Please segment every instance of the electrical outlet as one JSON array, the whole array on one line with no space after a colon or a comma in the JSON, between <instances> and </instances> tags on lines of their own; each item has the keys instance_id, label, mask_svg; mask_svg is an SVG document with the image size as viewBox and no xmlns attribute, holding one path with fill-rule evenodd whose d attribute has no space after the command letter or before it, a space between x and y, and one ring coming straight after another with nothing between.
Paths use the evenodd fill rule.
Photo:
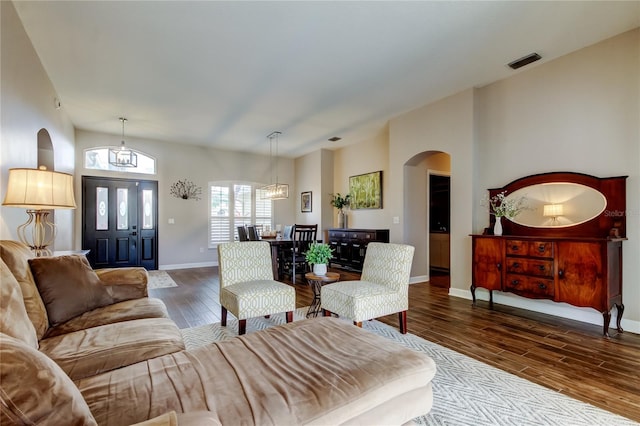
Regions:
<instances>
[{"instance_id":1,"label":"electrical outlet","mask_svg":"<svg viewBox=\"0 0 640 426\"><path fill-rule=\"evenodd\" d=\"M175 224L175 219L173 218L169 218L168 220L168 224Z\"/></svg>"},{"instance_id":2,"label":"electrical outlet","mask_svg":"<svg viewBox=\"0 0 640 426\"><path fill-rule=\"evenodd\" d=\"M394 216L393 219L393 224L399 224L400 222L400 220L398 216Z\"/></svg>"},{"instance_id":3,"label":"electrical outlet","mask_svg":"<svg viewBox=\"0 0 640 426\"><path fill-rule=\"evenodd\" d=\"M200 253L204 253L205 250L202 246L200 249Z\"/></svg>"}]
</instances>

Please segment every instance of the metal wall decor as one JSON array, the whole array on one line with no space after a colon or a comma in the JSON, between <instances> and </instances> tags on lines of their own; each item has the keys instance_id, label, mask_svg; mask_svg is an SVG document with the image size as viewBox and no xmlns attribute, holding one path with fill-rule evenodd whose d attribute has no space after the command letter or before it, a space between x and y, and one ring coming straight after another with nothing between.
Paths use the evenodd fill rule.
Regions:
<instances>
[{"instance_id":1,"label":"metal wall decor","mask_svg":"<svg viewBox=\"0 0 640 426\"><path fill-rule=\"evenodd\" d=\"M188 180L184 179L185 180L179 180L175 183L171 185L170 194L174 197L187 200L187 199L200 200L202 192L202 188L198 186L192 182Z\"/></svg>"}]
</instances>

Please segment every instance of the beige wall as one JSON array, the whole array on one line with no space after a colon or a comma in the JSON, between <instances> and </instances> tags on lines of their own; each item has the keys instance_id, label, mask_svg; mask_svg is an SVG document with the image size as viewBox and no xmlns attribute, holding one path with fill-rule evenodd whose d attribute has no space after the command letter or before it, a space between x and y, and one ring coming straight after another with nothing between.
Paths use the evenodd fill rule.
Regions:
<instances>
[{"instance_id":1,"label":"beige wall","mask_svg":"<svg viewBox=\"0 0 640 426\"><path fill-rule=\"evenodd\" d=\"M300 157L295 160L295 185L298 189L296 194L294 194L297 200L297 206L295 223L302 224L318 224L318 238L326 240L327 234L327 230L333 226L333 222L330 205L330 195L333 191L333 151L325 150L319 150L307 155ZM303 213L301 210L301 192L312 191L312 211Z\"/></svg>"},{"instance_id":2,"label":"beige wall","mask_svg":"<svg viewBox=\"0 0 640 426\"><path fill-rule=\"evenodd\" d=\"M335 152L335 192L348 192L348 176L380 168L385 170L384 209L370 212L366 222L349 223L351 227L376 227L391 228L391 240L415 244L420 254L424 238L415 229L426 226L412 209L411 201L419 184L414 180L423 178L421 171L411 170L417 155L430 151L441 151L451 155L451 295L470 298L471 269L470 232L481 232L488 224L488 216L480 201L488 188L500 186L529 174L565 170L603 176L627 175L628 239L624 244L624 298L626 309L622 325L629 331L640 332L640 225L640 40L640 30L634 30L550 62L516 73L512 77L478 89L470 89L394 118L389 122L388 163L377 154L384 152L383 139L368 141ZM602 315L594 310L498 294L495 299L501 303L602 325ZM421 276L428 266L421 256L415 256L411 277ZM392 224L393 217L400 218L400 224Z\"/></svg>"},{"instance_id":3,"label":"beige wall","mask_svg":"<svg viewBox=\"0 0 640 426\"><path fill-rule=\"evenodd\" d=\"M0 1L1 29L0 38L1 42L0 131L1 150L0 165L0 199L4 199L9 168L36 168L38 164L37 134L44 127L50 135L54 151L55 170L74 174L74 134L73 127L64 109L64 101L61 109L55 109L54 102L56 93L29 40L11 2ZM69 250L73 248L73 223L75 210L57 210L54 215L58 233L52 249L57 250ZM0 239L17 239L16 228L27 220L26 210L20 208L0 207Z\"/></svg>"},{"instance_id":4,"label":"beige wall","mask_svg":"<svg viewBox=\"0 0 640 426\"><path fill-rule=\"evenodd\" d=\"M339 193L343 195L349 194L349 177L382 170L383 200L383 209L359 210L346 209L348 228L385 229L390 229L391 239L394 239L389 206L395 201L390 191L389 158L388 128L385 128L372 139L337 150L334 154L334 180L332 193ZM328 205L333 211L333 225L337 227L337 210Z\"/></svg>"},{"instance_id":5,"label":"beige wall","mask_svg":"<svg viewBox=\"0 0 640 426\"><path fill-rule=\"evenodd\" d=\"M77 154L76 168L78 177L75 194L80 194L81 175L104 176L157 180L159 189L159 269L166 269L217 264L217 251L208 247L208 183L217 180L243 181L266 184L270 183L271 175L269 156L213 149L159 141L133 138L127 138L126 142L128 147L141 151L156 158L158 166L157 176L90 170L84 169L83 154L84 149L100 146L118 145L121 138L117 136L78 130L76 134ZM299 191L295 188L293 165L293 160L281 158L278 163L279 181L290 184L290 199L274 201L274 223L286 224L295 222L295 211L300 209ZM169 188L175 182L182 179L187 179L202 187L203 195L200 201L178 199L170 195ZM76 246L81 247L81 215L76 222ZM170 218L174 219L174 224L167 223Z\"/></svg>"},{"instance_id":6,"label":"beige wall","mask_svg":"<svg viewBox=\"0 0 640 426\"><path fill-rule=\"evenodd\" d=\"M445 152L451 156L451 218L450 241L451 258L450 263L451 287L460 291L469 288L471 256L469 235L471 231L472 215L472 194L474 123L473 118L474 90L468 90L405 114L390 121L391 183L390 191L393 197L391 204L391 216L401 217L401 224L393 225L396 232L396 241L406 241L410 238L418 250L424 254L424 258L415 258L411 276L428 270L426 218L415 218L416 222L409 222L407 218L414 218L409 211L414 194L410 191L413 185L407 183L404 176L405 166L413 164L414 158L426 152L433 151ZM421 241L417 240L413 229L420 226L425 230L424 235L419 235ZM421 173L420 179L426 179Z\"/></svg>"},{"instance_id":7,"label":"beige wall","mask_svg":"<svg viewBox=\"0 0 640 426\"><path fill-rule=\"evenodd\" d=\"M626 309L623 319L623 327L640 333L640 168L640 134L638 124L640 120L640 30L636 29L485 87L477 91L478 118L477 159L476 165L478 177L474 186L474 197L477 204L488 188L502 186L517 178L535 173L565 170L590 174L601 177L627 175L627 232L628 240L623 245L624 255L623 292ZM602 323L602 316L591 309L568 308L545 301L531 302L513 296L497 298L502 302L558 314L572 318L595 323ZM488 225L488 215L478 210L474 218L474 231L478 232Z\"/></svg>"}]
</instances>

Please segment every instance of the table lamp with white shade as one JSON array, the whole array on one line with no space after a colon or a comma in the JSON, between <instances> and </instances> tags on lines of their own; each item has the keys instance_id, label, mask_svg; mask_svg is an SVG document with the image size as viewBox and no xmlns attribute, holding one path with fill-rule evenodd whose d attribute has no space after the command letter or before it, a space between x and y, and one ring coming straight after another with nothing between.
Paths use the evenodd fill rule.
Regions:
<instances>
[{"instance_id":1,"label":"table lamp with white shade","mask_svg":"<svg viewBox=\"0 0 640 426\"><path fill-rule=\"evenodd\" d=\"M76 205L73 190L73 176L69 174L47 170L42 166L38 169L16 168L9 170L8 186L3 205L11 207L25 208L29 217L27 222L16 228L19 240L30 247L36 256L44 256L51 255L51 251L47 247L55 241L56 227L48 218L51 209L75 209Z\"/></svg>"},{"instance_id":2,"label":"table lamp with white shade","mask_svg":"<svg viewBox=\"0 0 640 426\"><path fill-rule=\"evenodd\" d=\"M563 204L546 204L543 208L543 217L551 217L551 225L559 225L558 217L563 215Z\"/></svg>"}]
</instances>

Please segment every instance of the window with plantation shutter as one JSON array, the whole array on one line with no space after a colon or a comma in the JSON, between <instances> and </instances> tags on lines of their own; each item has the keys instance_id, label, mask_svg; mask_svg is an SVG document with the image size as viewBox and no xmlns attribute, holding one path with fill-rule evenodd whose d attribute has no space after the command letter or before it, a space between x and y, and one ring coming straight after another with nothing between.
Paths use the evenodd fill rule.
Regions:
<instances>
[{"instance_id":1,"label":"window with plantation shutter","mask_svg":"<svg viewBox=\"0 0 640 426\"><path fill-rule=\"evenodd\" d=\"M262 229L270 229L272 222L272 200L264 200L260 184L237 182L213 182L209 183L210 205L209 247L212 248L221 242L233 241L238 239L237 227L250 224L262 225Z\"/></svg>"},{"instance_id":2,"label":"window with plantation shutter","mask_svg":"<svg viewBox=\"0 0 640 426\"><path fill-rule=\"evenodd\" d=\"M263 229L271 228L272 218L272 205L273 201L265 198L265 191L259 188L256 188L255 219L255 225L262 225Z\"/></svg>"},{"instance_id":3,"label":"window with plantation shutter","mask_svg":"<svg viewBox=\"0 0 640 426\"><path fill-rule=\"evenodd\" d=\"M210 185L210 233L209 248L216 242L232 240L231 239L232 232L230 232L230 197L229 186Z\"/></svg>"}]
</instances>

